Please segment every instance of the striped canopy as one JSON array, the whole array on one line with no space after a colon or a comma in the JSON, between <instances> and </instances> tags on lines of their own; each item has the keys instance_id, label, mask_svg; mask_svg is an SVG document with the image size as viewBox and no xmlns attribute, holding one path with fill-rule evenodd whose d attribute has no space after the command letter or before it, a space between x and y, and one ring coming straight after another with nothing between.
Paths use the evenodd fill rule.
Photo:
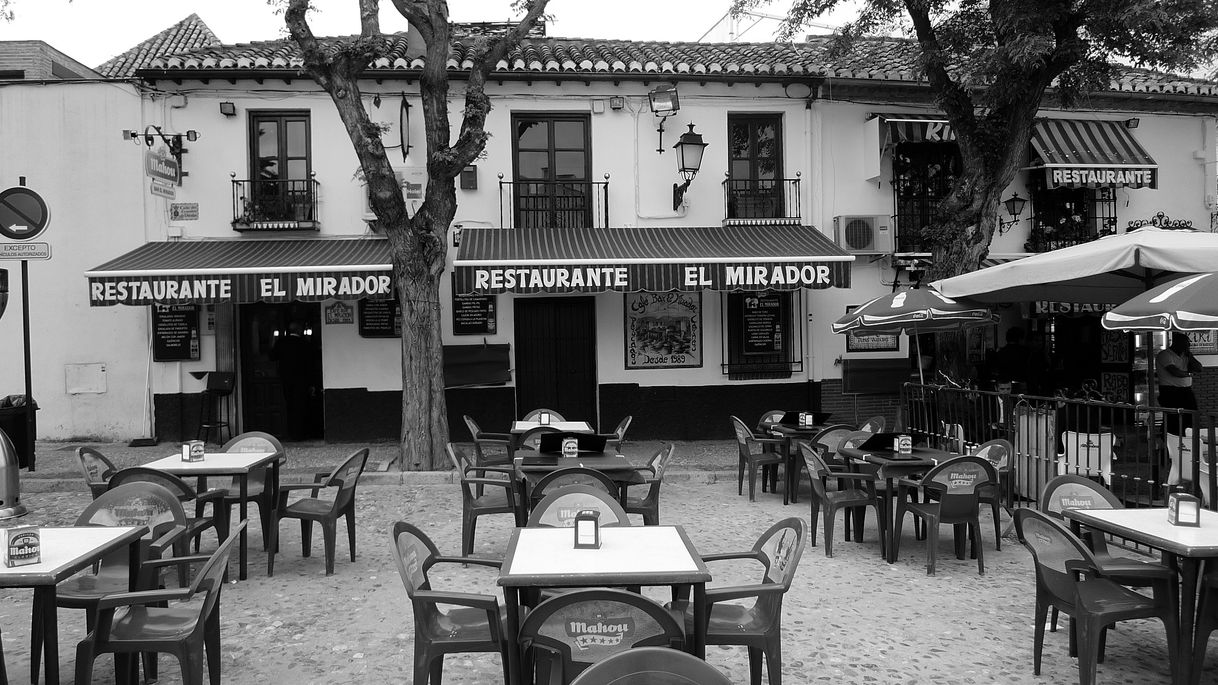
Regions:
<instances>
[{"instance_id":1,"label":"striped canopy","mask_svg":"<svg viewBox=\"0 0 1218 685\"><path fill-rule=\"evenodd\" d=\"M1189 331L1218 329L1218 272L1191 275L1168 282L1133 298L1106 313L1102 319L1102 326L1111 330Z\"/></svg>"}]
</instances>

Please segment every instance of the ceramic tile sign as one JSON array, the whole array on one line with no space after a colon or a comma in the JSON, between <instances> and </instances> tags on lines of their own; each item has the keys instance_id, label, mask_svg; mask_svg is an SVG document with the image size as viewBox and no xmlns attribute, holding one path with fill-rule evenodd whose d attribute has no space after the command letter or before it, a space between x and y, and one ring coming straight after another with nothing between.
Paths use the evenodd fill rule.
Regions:
<instances>
[{"instance_id":1,"label":"ceramic tile sign","mask_svg":"<svg viewBox=\"0 0 1218 685\"><path fill-rule=\"evenodd\" d=\"M625 321L625 367L631 369L697 368L703 366L701 293L675 292L656 293L637 292L624 295Z\"/></svg>"}]
</instances>

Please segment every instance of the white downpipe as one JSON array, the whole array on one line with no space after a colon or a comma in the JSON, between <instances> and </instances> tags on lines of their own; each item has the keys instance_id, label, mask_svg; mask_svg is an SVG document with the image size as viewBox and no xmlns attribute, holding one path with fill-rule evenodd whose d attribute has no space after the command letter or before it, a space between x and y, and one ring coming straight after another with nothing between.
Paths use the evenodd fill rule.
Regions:
<instances>
[{"instance_id":1,"label":"white downpipe","mask_svg":"<svg viewBox=\"0 0 1218 685\"><path fill-rule=\"evenodd\" d=\"M805 190L801 185L801 202L807 200L806 216L810 225L814 225L811 220L813 204L812 199L816 194L813 187L821 178L815 165L811 164L811 159L819 159L819 157L811 154L814 146L819 144L819 140L812 137L813 123L811 99L809 99L804 110L803 125L803 139L807 147L804 158L807 169L808 186ZM804 310L805 342L805 374L809 382L822 375L816 366L817 360L813 326L815 320L813 314L813 297L806 297Z\"/></svg>"},{"instance_id":2,"label":"white downpipe","mask_svg":"<svg viewBox=\"0 0 1218 685\"><path fill-rule=\"evenodd\" d=\"M639 122L639 115L643 112L641 108L637 110L630 106L631 113L634 119L634 125L633 129L634 137L633 151L634 157L633 177L634 187L634 199L636 219L669 219L684 218L687 213L685 203L681 205L677 211L658 214L644 214L641 207L641 188L639 179L640 165L640 156L639 149L640 145Z\"/></svg>"}]
</instances>

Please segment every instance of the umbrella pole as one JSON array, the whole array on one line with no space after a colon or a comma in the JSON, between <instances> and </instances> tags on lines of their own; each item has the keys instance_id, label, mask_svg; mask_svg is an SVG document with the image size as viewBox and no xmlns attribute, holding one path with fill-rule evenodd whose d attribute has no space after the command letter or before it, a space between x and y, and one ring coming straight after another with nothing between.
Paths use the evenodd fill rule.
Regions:
<instances>
[{"instance_id":1,"label":"umbrella pole","mask_svg":"<svg viewBox=\"0 0 1218 685\"><path fill-rule=\"evenodd\" d=\"M913 336L915 340L916 354L918 362L918 367L920 383L921 385L925 385L922 356L920 345L920 340L915 327Z\"/></svg>"}]
</instances>

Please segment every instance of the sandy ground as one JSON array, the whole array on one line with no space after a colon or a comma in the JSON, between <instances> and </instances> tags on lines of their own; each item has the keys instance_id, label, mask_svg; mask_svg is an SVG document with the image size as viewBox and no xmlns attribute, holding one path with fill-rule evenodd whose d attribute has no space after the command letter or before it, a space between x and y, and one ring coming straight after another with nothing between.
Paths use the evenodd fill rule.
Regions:
<instances>
[{"instance_id":1,"label":"sandy ground","mask_svg":"<svg viewBox=\"0 0 1218 685\"><path fill-rule=\"evenodd\" d=\"M996 552L989 514L983 515L986 574L978 575L975 560L955 560L947 530L938 552L938 575L925 575L925 542L915 541L907 526L899 560L891 566L882 562L872 519L862 543L842 541L840 519L832 559L825 557L818 525L817 545L807 547L784 606L783 671L786 683L1025 683L1042 685L1077 682L1076 662L1068 656L1065 631L1047 635L1042 676L1032 676L1033 581L1030 555L1011 538ZM411 608L391 557L389 531L394 520L410 521L429 533L445 553L459 553L461 496L449 473L372 472L360 486L357 499L357 561L351 562L341 533L334 576L325 577L320 538L313 541L314 556L301 557L299 527L285 521L275 576L268 578L258 525L251 526L249 579L226 586L222 602L223 680L238 685L284 683L389 683L410 681L413 636ZM723 443L684 444L663 488L661 522L683 526L701 553L745 550L771 523L789 516L809 517L807 498L785 508L779 495L764 493L753 503L735 493L734 446ZM39 471L23 474L23 499L32 512L16 523L69 524L90 498L75 470L74 445L39 444ZM1108 659L1099 666L1099 683L1169 683L1164 632L1157 622L1127 622L1108 636ZM10 680L23 683L28 678L30 590L0 590L0 624ZM498 683L502 677L497 655L451 655L445 662L446 683ZM340 461L356 445L290 445L288 477ZM440 589L499 594L492 570L455 567L432 581ZM480 518L475 554L502 557L512 524L508 515ZM84 616L77 610L60 613L60 661L64 682L71 682L75 643L84 636ZM749 681L744 648L711 646L706 659L740 684ZM748 584L758 579L758 568L743 563L713 566L714 585ZM102 451L124 463L151 461L174 447L135 448L102 444ZM1212 642L1203 682L1218 683L1218 641ZM177 665L168 657L161 657L161 683L180 683ZM99 658L94 683L113 682L110 657ZM373 459L392 457L393 445L375 446ZM667 588L645 591L662 600ZM205 536L204 549L214 548L214 539Z\"/></svg>"}]
</instances>

